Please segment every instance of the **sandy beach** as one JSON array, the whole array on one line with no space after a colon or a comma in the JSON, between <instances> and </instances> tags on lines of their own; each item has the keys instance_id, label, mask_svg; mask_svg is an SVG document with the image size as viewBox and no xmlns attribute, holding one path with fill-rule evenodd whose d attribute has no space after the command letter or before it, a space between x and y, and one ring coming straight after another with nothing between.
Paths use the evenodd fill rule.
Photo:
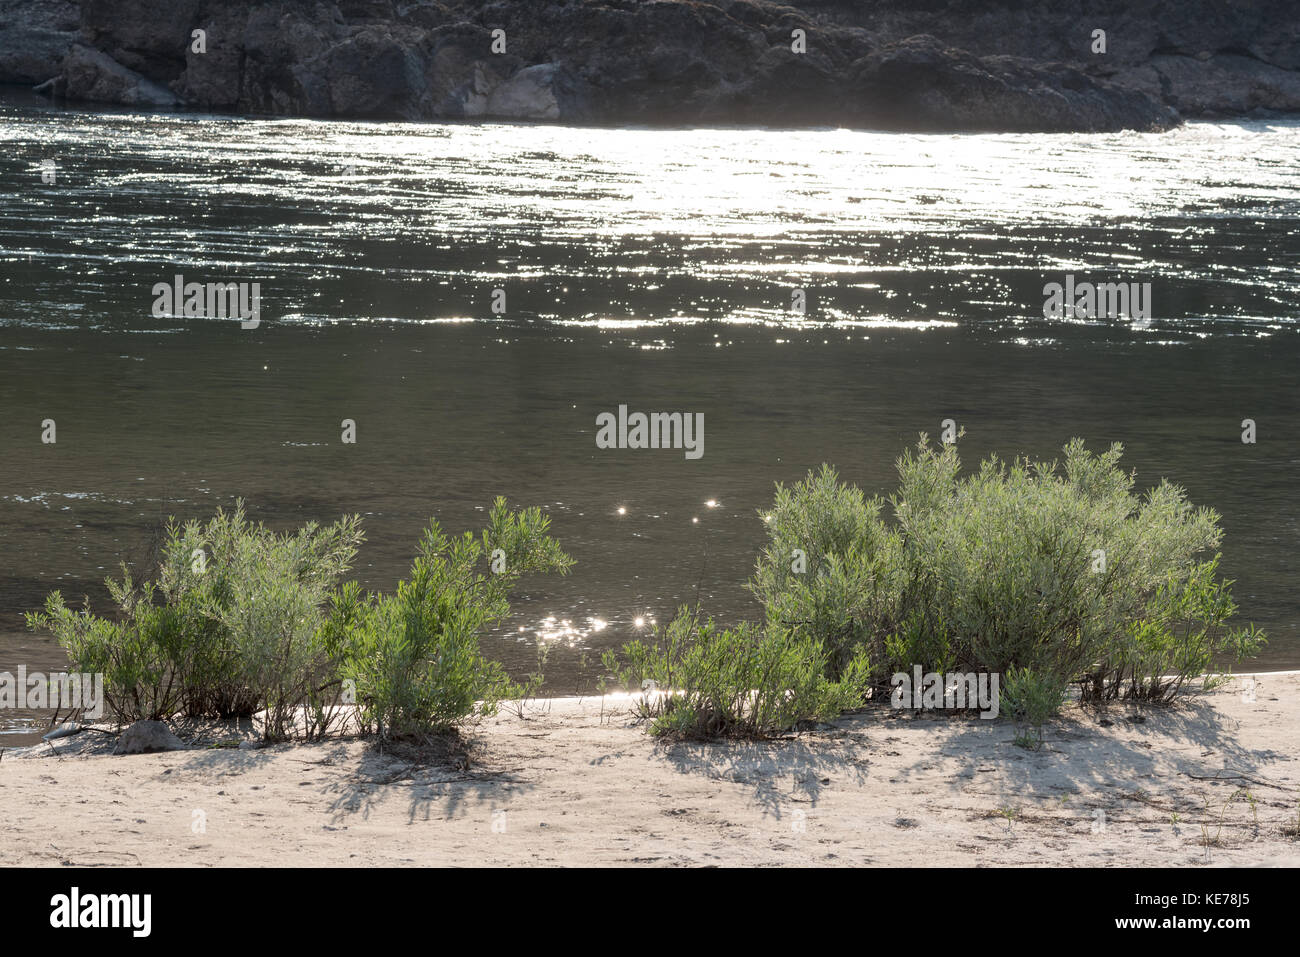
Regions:
<instances>
[{"instance_id":1,"label":"sandy beach","mask_svg":"<svg viewBox=\"0 0 1300 957\"><path fill-rule=\"evenodd\" d=\"M443 755L380 747L366 738L254 748L213 747L138 756L113 756L111 736L87 733L0 757L0 864L37 866L480 865L799 865L1300 866L1300 719L1300 673L1258 674L1252 702L1239 681L1211 693L1187 695L1173 708L1082 710L1072 705L1046 729L1044 748L1035 753L1016 746L1012 723L868 709L814 730L767 742L657 742L629 717L627 698L542 699L519 716L505 713L467 730L463 747Z\"/></svg>"}]
</instances>

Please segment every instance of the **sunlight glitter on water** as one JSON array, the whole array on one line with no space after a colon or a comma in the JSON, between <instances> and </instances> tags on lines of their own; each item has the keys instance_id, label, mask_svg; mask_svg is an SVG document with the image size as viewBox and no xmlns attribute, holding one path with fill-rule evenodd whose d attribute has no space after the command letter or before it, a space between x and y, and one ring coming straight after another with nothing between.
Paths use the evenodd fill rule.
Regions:
<instances>
[{"instance_id":1,"label":"sunlight glitter on water","mask_svg":"<svg viewBox=\"0 0 1300 957\"><path fill-rule=\"evenodd\" d=\"M568 690L595 679L582 654L650 635L684 603L700 602L726 624L756 614L746 590L774 486L830 461L871 495L891 491L897 454L949 414L970 428L969 453L1054 455L1071 435L1126 443L1144 482L1168 475L1226 515L1225 573L1239 581L1243 612L1270 630L1272 662L1293 667L1300 649L1292 556L1300 553L1289 447L1278 441L1228 453L1240 418L1289 422L1300 316L1300 123L1195 123L1166 134L927 136L848 131L572 129L502 124L394 124L15 109L0 103L0 145L14 157L58 156L58 185L20 176L0 182L0 384L13 430L0 463L0 668L58 651L20 621L54 587L104 608L103 568L147 561L150 538L166 515L201 516L242 496L278 529L355 511L366 517L367 541L354 574L369 588L390 590L409 567L412 545L431 515L457 530L476 528L493 494L549 508L578 573L529 587L490 648L517 675L534 671L537 646L554 648L545 672ZM703 461L593 448L594 415L621 402L707 412L709 451ZM151 318L149 287L176 273L262 282L267 320L253 337L216 320ZM1043 318L1043 284L1066 273L1155 283L1154 325ZM361 443L341 451L337 423L346 416L360 422ZM33 423L59 418L59 446L41 447ZM791 312L793 288L807 290L808 315ZM496 287L509 296L504 316L490 308Z\"/></svg>"}]
</instances>

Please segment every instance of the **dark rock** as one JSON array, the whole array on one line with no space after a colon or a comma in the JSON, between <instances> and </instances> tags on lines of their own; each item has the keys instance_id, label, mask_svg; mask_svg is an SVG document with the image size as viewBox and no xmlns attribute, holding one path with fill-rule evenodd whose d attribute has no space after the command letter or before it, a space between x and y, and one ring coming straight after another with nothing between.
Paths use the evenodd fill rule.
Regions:
<instances>
[{"instance_id":1,"label":"dark rock","mask_svg":"<svg viewBox=\"0 0 1300 957\"><path fill-rule=\"evenodd\" d=\"M559 87L563 82L563 70L557 64L549 63L522 68L506 81L496 86L488 96L485 111L488 116L517 119L538 120L558 120L561 116Z\"/></svg>"},{"instance_id":2,"label":"dark rock","mask_svg":"<svg viewBox=\"0 0 1300 957\"><path fill-rule=\"evenodd\" d=\"M105 53L126 68L160 85L168 84L184 71L193 29L203 27L202 0L81 0L81 28L84 42ZM247 9L249 5L245 0L235 5Z\"/></svg>"},{"instance_id":3,"label":"dark rock","mask_svg":"<svg viewBox=\"0 0 1300 957\"><path fill-rule=\"evenodd\" d=\"M76 44L64 59L62 66L66 95L71 98L135 106L160 107L175 106L179 100L171 91L124 66L101 51Z\"/></svg>"},{"instance_id":4,"label":"dark rock","mask_svg":"<svg viewBox=\"0 0 1300 957\"><path fill-rule=\"evenodd\" d=\"M283 3L255 7L249 12L243 35L243 68L237 93L238 109L246 112L281 115L329 115L331 111L327 81L317 66L331 48L345 36L342 25L331 18L310 18ZM232 15L237 5L231 4Z\"/></svg>"},{"instance_id":5,"label":"dark rock","mask_svg":"<svg viewBox=\"0 0 1300 957\"><path fill-rule=\"evenodd\" d=\"M158 721L142 720L134 723L122 733L114 750L114 755L138 754L165 751L182 750L186 747L170 730L165 723Z\"/></svg>"},{"instance_id":6,"label":"dark rock","mask_svg":"<svg viewBox=\"0 0 1300 957\"><path fill-rule=\"evenodd\" d=\"M482 116L486 110L488 97L503 78L497 71L496 65L487 61L479 48L466 44L449 42L441 44L432 57L427 75L433 115L457 118Z\"/></svg>"},{"instance_id":7,"label":"dark rock","mask_svg":"<svg viewBox=\"0 0 1300 957\"><path fill-rule=\"evenodd\" d=\"M946 46L932 36L917 36L892 45L854 65L850 85L866 123L893 129L1046 132L1091 131L1123 129L1162 130L1178 124L1178 114L1144 91L1119 87L1063 65L1040 66L1011 56L980 57Z\"/></svg>"},{"instance_id":8,"label":"dark rock","mask_svg":"<svg viewBox=\"0 0 1300 957\"><path fill-rule=\"evenodd\" d=\"M204 30L206 36L205 53L194 52L192 43L186 45L184 69L178 78L171 80L171 87L183 101L205 109L234 109L239 107L244 64L246 55L244 37L247 18L244 11L237 9L216 11L212 16L197 20L195 26Z\"/></svg>"},{"instance_id":9,"label":"dark rock","mask_svg":"<svg viewBox=\"0 0 1300 957\"><path fill-rule=\"evenodd\" d=\"M327 87L331 114L335 115L414 119L429 115L426 84L427 58L421 49L425 32L384 23L361 27L333 46L313 64Z\"/></svg>"},{"instance_id":10,"label":"dark rock","mask_svg":"<svg viewBox=\"0 0 1300 957\"><path fill-rule=\"evenodd\" d=\"M486 117L565 122L849 125L932 130L1066 130L1163 129L1184 117L1300 110L1300 21L1288 0L879 0L528 0L0 0L0 81L42 83L58 77L69 96L143 106L181 102L195 107L277 115L393 117L411 120ZM507 53L491 51L491 30L506 30ZM1106 30L1106 53L1092 52L1092 30ZM805 31L807 51L791 50L793 30ZM206 52L192 50L193 30L205 30Z\"/></svg>"},{"instance_id":11,"label":"dark rock","mask_svg":"<svg viewBox=\"0 0 1300 957\"><path fill-rule=\"evenodd\" d=\"M866 28L882 46L921 33L978 56L1014 56L1035 64L1064 63L1099 78L1113 77L1119 85L1155 95L1187 117L1226 112L1215 91L1222 82L1237 85L1247 81L1240 73L1224 73L1214 68L1218 58L1236 55L1293 75L1300 70L1300 23L1295 0L1059 0L787 0L793 6L841 28ZM1290 88L1281 78L1265 69L1253 89L1258 109L1293 110ZM1097 28L1106 31L1106 53L1092 52L1092 32ZM1155 84L1148 68L1158 70Z\"/></svg>"},{"instance_id":12,"label":"dark rock","mask_svg":"<svg viewBox=\"0 0 1300 957\"><path fill-rule=\"evenodd\" d=\"M1300 73L1264 63L1252 58L1231 54L1216 54L1201 60L1180 56L1155 56L1147 69L1154 73L1162 94L1178 112L1193 116L1249 114L1259 110L1280 111L1300 111ZM1142 82L1137 78L1133 85Z\"/></svg>"},{"instance_id":13,"label":"dark rock","mask_svg":"<svg viewBox=\"0 0 1300 957\"><path fill-rule=\"evenodd\" d=\"M61 74L33 87L33 92L38 94L47 95L53 97L61 97L66 95L66 77Z\"/></svg>"},{"instance_id":14,"label":"dark rock","mask_svg":"<svg viewBox=\"0 0 1300 957\"><path fill-rule=\"evenodd\" d=\"M80 15L77 0L0 0L0 74L0 83L42 84L59 74L59 66L78 35Z\"/></svg>"}]
</instances>

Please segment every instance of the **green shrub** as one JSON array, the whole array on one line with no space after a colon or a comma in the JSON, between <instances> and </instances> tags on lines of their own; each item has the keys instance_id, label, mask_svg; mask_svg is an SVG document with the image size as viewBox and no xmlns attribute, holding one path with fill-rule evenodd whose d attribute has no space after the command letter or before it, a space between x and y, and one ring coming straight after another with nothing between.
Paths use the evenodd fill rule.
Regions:
<instances>
[{"instance_id":1,"label":"green shrub","mask_svg":"<svg viewBox=\"0 0 1300 957\"><path fill-rule=\"evenodd\" d=\"M884 645L888 666L886 674L909 673L919 664L923 673L947 674L957 670L957 656L945 625L941 622L928 623L918 609L900 624L898 630L885 638Z\"/></svg>"},{"instance_id":2,"label":"green shrub","mask_svg":"<svg viewBox=\"0 0 1300 957\"><path fill-rule=\"evenodd\" d=\"M522 686L511 682L500 664L483 658L478 647L480 633L509 614L508 593L524 573L567 570L573 562L548 535L549 521L536 508L514 513L498 498L482 536L449 537L431 522L409 576L392 595L367 594L354 582L340 584L363 538L356 515L324 527L312 523L283 536L247 522L242 503L205 523L168 524L157 582L136 586L124 568L123 580L106 583L120 613L116 621L68 608L58 591L48 597L44 610L27 616L32 629L48 629L67 651L76 670L104 674L106 707L120 721L169 718L178 713L229 719L264 712L265 738L319 737L340 724L347 691L357 693L359 728L397 736L446 731L471 716L492 713L502 698L534 694L542 679L539 673Z\"/></svg>"},{"instance_id":3,"label":"green shrub","mask_svg":"<svg viewBox=\"0 0 1300 957\"><path fill-rule=\"evenodd\" d=\"M864 651L876 666L872 683L880 689L892 673L920 664L927 670L1003 673L1024 668L1056 687L1079 681L1087 699L1124 695L1165 701L1190 677L1212 667L1217 658L1252 654L1264 638L1255 629L1228 630L1224 623L1234 612L1226 582L1214 582L1220 536L1217 513L1190 507L1183 490L1165 481L1141 495L1133 494L1134 476L1119 469L1120 445L1097 456L1075 439L1064 448L1064 463L986 459L974 474L962 477L956 446L932 447L925 437L898 460L899 488L888 500L893 522L881 518L884 504L841 482L828 465L788 490L778 484L774 506L766 518L769 541L757 564L751 587L764 604L766 622L827 647L830 675ZM796 548L807 558L802 574L794 559Z\"/></svg>"},{"instance_id":4,"label":"green shrub","mask_svg":"<svg viewBox=\"0 0 1300 957\"><path fill-rule=\"evenodd\" d=\"M94 616L87 600L82 611L69 608L58 590L48 595L42 611L26 613L26 621L31 630L48 630L68 654L74 672L104 675L104 703L106 715L122 723L143 719L162 720L176 712L180 696L176 683L174 664L184 644L177 640L184 628L176 609L152 605L153 587L136 588L125 565L121 583L110 578L105 583L123 618L119 622Z\"/></svg>"},{"instance_id":5,"label":"green shrub","mask_svg":"<svg viewBox=\"0 0 1300 957\"><path fill-rule=\"evenodd\" d=\"M509 591L524 573L552 571L564 574L574 562L548 534L549 521L536 507L512 514L503 498L495 500L488 526L477 540L470 532L453 538L431 521L408 576L392 595L367 594L351 583L334 594L329 622L324 631L325 643L341 662L341 676L354 681L363 728L390 737L420 737L449 731L468 719L494 713L502 700L531 694L536 687L522 687L511 682L500 663L483 658L478 645L482 632L507 617Z\"/></svg>"},{"instance_id":6,"label":"green shrub","mask_svg":"<svg viewBox=\"0 0 1300 957\"><path fill-rule=\"evenodd\" d=\"M1116 697L1122 689L1130 698L1159 703L1168 703L1190 679L1211 672L1217 659L1234 662L1255 655L1266 639L1253 625L1242 629L1229 629L1226 624L1238 611L1230 596L1231 581L1217 580L1218 556L1194 566L1186 575L1173 575L1158 587L1141 620L1130 623L1126 638L1104 662L1094 677L1101 676L1104 697Z\"/></svg>"},{"instance_id":7,"label":"green shrub","mask_svg":"<svg viewBox=\"0 0 1300 957\"><path fill-rule=\"evenodd\" d=\"M831 718L861 703L867 689L868 666L865 657L859 655L840 668L838 679L827 678L829 659L821 643L796 635L790 629L757 627L746 623L735 629L718 629L711 620L701 623L696 614L684 607L662 633L662 646L637 641L624 645L621 656L609 650L602 660L624 686L657 692L645 695L637 707L655 735L698 737L724 736L761 737L795 728L800 721Z\"/></svg>"},{"instance_id":8,"label":"green shrub","mask_svg":"<svg viewBox=\"0 0 1300 957\"><path fill-rule=\"evenodd\" d=\"M350 567L363 537L357 515L324 527L312 522L293 533L278 534L246 520L241 501L232 513L220 512L204 526L194 521L180 528L170 524L160 570L160 590L167 604L185 611L194 624L186 632L189 653L178 664L185 710L191 714L225 717L246 716L265 709L265 737L276 740L298 733L318 738L325 730L338 689L335 663L320 637L330 593ZM195 563L196 550L204 552L202 565ZM295 720L306 722L295 730Z\"/></svg>"},{"instance_id":9,"label":"green shrub","mask_svg":"<svg viewBox=\"0 0 1300 957\"><path fill-rule=\"evenodd\" d=\"M1038 674L1028 668L1011 667L1003 675L999 694L1001 707L1021 728L1015 742L1022 747L1040 748L1043 740L1042 727L1056 713L1064 702L1067 689L1066 683L1058 676Z\"/></svg>"},{"instance_id":10,"label":"green shrub","mask_svg":"<svg viewBox=\"0 0 1300 957\"><path fill-rule=\"evenodd\" d=\"M828 654L829 674L834 678L865 649L874 661L883 662L887 658L879 642L901 624L903 584L900 537L878 517L884 503L879 499L867 500L860 490L839 482L836 471L826 464L816 473L810 472L804 481L790 488L777 484L774 506L764 516L769 540L758 561L749 589L764 603L767 626L822 644Z\"/></svg>"},{"instance_id":11,"label":"green shrub","mask_svg":"<svg viewBox=\"0 0 1300 957\"><path fill-rule=\"evenodd\" d=\"M124 567L122 582L106 581L120 620L112 621L67 608L58 591L48 596L44 611L28 616L29 627L49 629L68 653L75 671L105 674L105 695L110 713L120 721L169 718L179 711L190 716L245 717L265 710L264 736L270 740L321 736L336 713L328 707L337 697L336 665L320 638L327 598L352 561L362 537L355 515L325 528L313 522L292 534L281 535L247 521L241 501L232 512L219 511L208 523L168 524L157 582L136 586Z\"/></svg>"},{"instance_id":12,"label":"green shrub","mask_svg":"<svg viewBox=\"0 0 1300 957\"><path fill-rule=\"evenodd\" d=\"M1120 446L1092 456L1077 439L1065 447L1065 465L1020 460L1008 466L991 457L970 477L957 479L955 447L936 451L924 445L900 459L900 489L892 500L906 542L910 575L923 583L924 600L958 640L957 655L971 671L1002 671L1018 666L1067 680L1091 672L1121 645L1130 623L1143 616L1160 582L1188 574L1195 556L1218 545L1220 534L1214 512L1187 507L1183 491L1164 481L1141 498L1132 494L1133 476L1119 470Z\"/></svg>"}]
</instances>

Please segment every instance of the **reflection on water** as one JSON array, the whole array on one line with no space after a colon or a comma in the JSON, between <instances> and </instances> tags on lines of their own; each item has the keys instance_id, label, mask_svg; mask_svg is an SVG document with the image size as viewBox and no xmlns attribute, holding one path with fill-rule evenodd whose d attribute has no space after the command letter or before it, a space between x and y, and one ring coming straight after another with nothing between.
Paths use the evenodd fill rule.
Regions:
<instances>
[{"instance_id":1,"label":"reflection on water","mask_svg":"<svg viewBox=\"0 0 1300 957\"><path fill-rule=\"evenodd\" d=\"M596 130L500 125L408 125L64 112L0 105L0 442L0 669L58 667L59 649L22 629L21 614L54 587L104 603L99 580L124 560L144 565L165 516L202 516L243 496L253 516L280 528L358 511L368 532L355 573L369 587L391 589L431 515L453 530L478 527L494 495L545 507L578 565L568 578L530 580L490 648L517 675L534 669L541 644L552 694L593 689L601 650L650 631L688 601L727 621L755 613L744 587L773 487L826 460L873 493L888 491L897 452L950 416L967 428L963 454L1053 455L1070 436L1124 443L1142 484L1166 475L1224 514L1226 574L1236 579L1241 612L1271 632L1266 665L1300 666L1293 423L1300 314L1300 124L1194 124L1168 134L928 136L839 131ZM1154 318L1147 329L1112 320L1045 321L1042 286L1064 275L1153 284ZM704 413L707 455L595 448L595 415L619 406ZM263 324L254 331L220 320L151 318L152 286L180 272L193 281L261 282ZM1241 445L1239 422L1260 422L1259 444ZM357 445L338 442L342 418L357 421ZM58 421L57 445L38 441L45 418ZM55 159L57 183L41 183L40 162ZM806 290L806 316L791 312L792 290ZM493 290L505 291L505 315L492 312Z\"/></svg>"},{"instance_id":2,"label":"reflection on water","mask_svg":"<svg viewBox=\"0 0 1300 957\"><path fill-rule=\"evenodd\" d=\"M530 626L524 625L518 626L519 640L529 641L548 650L555 647L577 648L584 647L587 639L602 632L609 626L609 622L599 618L588 617L576 626L571 619L558 619L553 614Z\"/></svg>"}]
</instances>

